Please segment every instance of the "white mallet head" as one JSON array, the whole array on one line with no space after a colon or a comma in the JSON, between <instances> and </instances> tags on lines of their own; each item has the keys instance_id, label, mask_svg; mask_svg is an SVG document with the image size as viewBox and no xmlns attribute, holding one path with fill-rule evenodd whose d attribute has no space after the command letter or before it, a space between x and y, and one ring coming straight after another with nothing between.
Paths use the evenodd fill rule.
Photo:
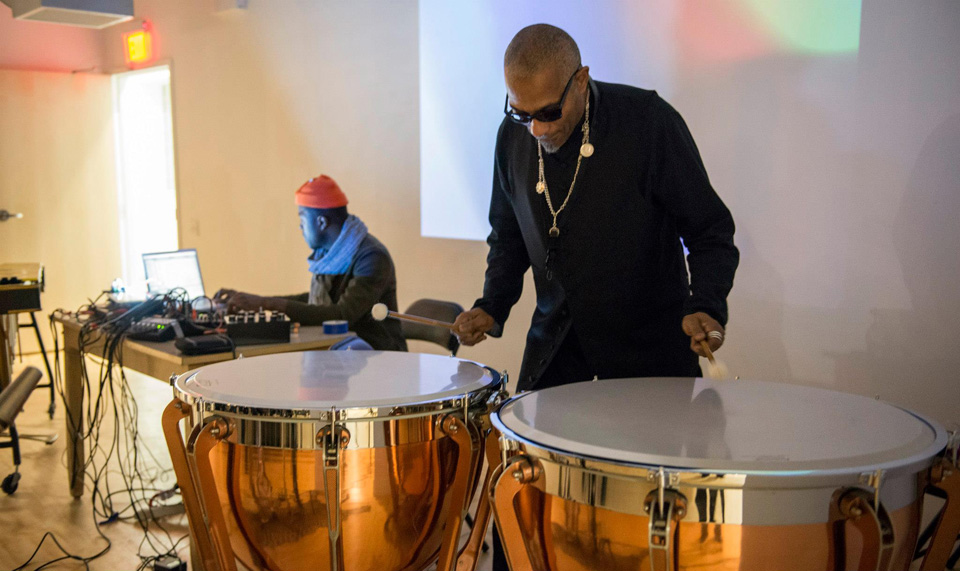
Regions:
<instances>
[{"instance_id":1,"label":"white mallet head","mask_svg":"<svg viewBox=\"0 0 960 571\"><path fill-rule=\"evenodd\" d=\"M718 360L708 361L707 366L707 377L713 380L724 380L729 378L729 370L723 362Z\"/></svg>"},{"instance_id":2,"label":"white mallet head","mask_svg":"<svg viewBox=\"0 0 960 571\"><path fill-rule=\"evenodd\" d=\"M371 314L374 319L378 321L384 320L388 315L388 309L386 305L382 303L377 303L372 307Z\"/></svg>"}]
</instances>

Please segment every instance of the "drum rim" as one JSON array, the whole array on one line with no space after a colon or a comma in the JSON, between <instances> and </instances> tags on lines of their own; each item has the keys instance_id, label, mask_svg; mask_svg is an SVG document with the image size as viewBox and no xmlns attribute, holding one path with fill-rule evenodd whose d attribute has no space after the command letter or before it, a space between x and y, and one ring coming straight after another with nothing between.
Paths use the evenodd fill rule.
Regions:
<instances>
[{"instance_id":1,"label":"drum rim","mask_svg":"<svg viewBox=\"0 0 960 571\"><path fill-rule=\"evenodd\" d=\"M241 405L215 400L190 392L183 386L205 367L193 369L172 378L170 383L175 397L202 413L221 415L228 418L274 422L335 421L374 421L378 419L391 419L427 416L463 410L485 404L489 395L499 392L505 384L505 376L491 367L471 360L454 357L458 361L475 365L489 373L491 378L490 382L482 387L470 391L434 399L428 398L399 405L383 404L366 405L358 404L343 407L333 406L329 408L280 408L268 406Z\"/></svg>"},{"instance_id":2,"label":"drum rim","mask_svg":"<svg viewBox=\"0 0 960 571\"><path fill-rule=\"evenodd\" d=\"M501 434L501 451L507 455L503 441L512 441L523 446L524 452L531 452L540 459L605 473L604 467L614 468L608 475L619 477L647 479L662 468L670 473L698 478L706 473L733 477L743 482L741 487L764 486L770 483L781 485L788 480L820 483L822 479L848 481L851 476L856 477L881 470L890 476L915 473L930 467L937 456L943 453L948 443L948 436L944 427L929 417L890 403L886 404L903 411L927 425L934 433L934 441L924 449L902 458L866 465L826 469L806 469L772 470L729 468L696 467L655 462L656 457L651 456L651 462L635 462L567 450L532 440L518 434L501 420L501 411L520 399L537 391L527 391L504 401L490 416L490 422ZM831 390L817 387L810 387L827 391Z\"/></svg>"},{"instance_id":3,"label":"drum rim","mask_svg":"<svg viewBox=\"0 0 960 571\"><path fill-rule=\"evenodd\" d=\"M533 455L538 459L593 472L609 477L648 480L662 468L666 472L677 475L682 480L701 480L705 475L723 476L730 485L712 486L707 487L733 487L737 488L781 486L792 485L787 482L805 482L816 487L827 485L835 480L853 485L860 483L861 476L883 470L889 476L917 473L932 466L935 460L945 450L945 445L931 455L921 454L910 456L908 460L847 469L817 470L790 470L776 471L699 468L652 463L642 464L571 452L532 441L518 435L504 425L495 411L490 417L490 422L501 434L501 450L508 458L514 451ZM503 441L517 443L504 452Z\"/></svg>"}]
</instances>

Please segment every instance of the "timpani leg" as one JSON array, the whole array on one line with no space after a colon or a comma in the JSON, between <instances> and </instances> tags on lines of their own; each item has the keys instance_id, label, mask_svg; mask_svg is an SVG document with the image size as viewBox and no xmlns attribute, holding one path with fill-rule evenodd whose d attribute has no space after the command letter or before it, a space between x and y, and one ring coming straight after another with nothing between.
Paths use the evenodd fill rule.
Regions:
<instances>
[{"instance_id":1,"label":"timpani leg","mask_svg":"<svg viewBox=\"0 0 960 571\"><path fill-rule=\"evenodd\" d=\"M186 454L185 444L180 428L180 421L189 417L190 413L188 406L176 397L164 410L162 417L163 431L181 494L183 504L187 515L190 532L190 552L192 568L196 571L211 571L219 567L216 560L217 554L212 539L204 522L203 510Z\"/></svg>"},{"instance_id":2,"label":"timpani leg","mask_svg":"<svg viewBox=\"0 0 960 571\"><path fill-rule=\"evenodd\" d=\"M455 442L458 448L457 465L454 480L450 490L452 502L445 526L437 566L438 571L454 571L457 557L457 550L462 522L468 510L466 499L469 495L468 486L471 480L471 460L472 442L468 428L461 420L453 416L448 416L441 422L441 430Z\"/></svg>"},{"instance_id":3,"label":"timpani leg","mask_svg":"<svg viewBox=\"0 0 960 571\"><path fill-rule=\"evenodd\" d=\"M494 473L500 462L500 452L498 443L499 433L491 428L484 441L484 453L487 463L487 471L480 488L478 504L473 526L467 542L462 549L457 560L457 571L475 571L477 563L488 525L491 513L491 504L488 491L493 480ZM483 456L479 464L483 465Z\"/></svg>"},{"instance_id":4,"label":"timpani leg","mask_svg":"<svg viewBox=\"0 0 960 571\"><path fill-rule=\"evenodd\" d=\"M189 463L194 476L193 482L201 503L201 508L205 515L203 522L207 526L215 557L202 563L207 571L237 571L236 559L231 546L230 539L220 501L210 458L210 453L217 444L228 435L229 428L227 423L219 418L214 418L202 426L196 424L188 440L186 448Z\"/></svg>"},{"instance_id":5,"label":"timpani leg","mask_svg":"<svg viewBox=\"0 0 960 571\"><path fill-rule=\"evenodd\" d=\"M960 466L954 465L949 459L942 459L932 468L933 474L933 486L940 489L945 496L946 502L941 513L928 551L920 567L921 571L945 569L960 529Z\"/></svg>"},{"instance_id":6,"label":"timpani leg","mask_svg":"<svg viewBox=\"0 0 960 571\"><path fill-rule=\"evenodd\" d=\"M547 571L551 568L545 555L536 551L542 548L542 544L536 546L533 554L528 550L515 500L526 486L537 486L538 482L542 485L541 475L542 469L537 461L522 455L515 455L505 465L501 465L493 475L494 480L491 500L494 505L495 520L509 566L514 571Z\"/></svg>"}]
</instances>

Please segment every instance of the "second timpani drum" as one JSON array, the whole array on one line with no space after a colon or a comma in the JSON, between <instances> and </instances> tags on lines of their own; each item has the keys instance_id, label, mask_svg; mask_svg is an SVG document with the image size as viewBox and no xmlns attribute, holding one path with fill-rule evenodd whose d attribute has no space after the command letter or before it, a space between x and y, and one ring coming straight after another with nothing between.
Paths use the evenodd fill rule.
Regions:
<instances>
[{"instance_id":1,"label":"second timpani drum","mask_svg":"<svg viewBox=\"0 0 960 571\"><path fill-rule=\"evenodd\" d=\"M908 569L915 553L925 488L949 498L922 569L942 569L960 528L960 474L956 468L955 444L947 459L948 434L934 421L874 399L808 387L748 381L716 382L703 379L672 378L668 379L619 379L575 384L526 393L507 401L490 420L502 434L503 461L492 486L494 513L513 571L660 570L775 570Z\"/></svg>"},{"instance_id":2,"label":"second timpani drum","mask_svg":"<svg viewBox=\"0 0 960 571\"><path fill-rule=\"evenodd\" d=\"M280 570L420 570L439 560L440 569L450 570L456 563L460 524L481 471L488 411L497 403L503 381L499 373L476 363L444 356L372 351L320 351L255 357L211 365L180 375L174 382L175 399L164 412L164 428L188 513L191 531L206 571L242 568ZM178 425L183 418L193 427L184 445Z\"/></svg>"}]
</instances>

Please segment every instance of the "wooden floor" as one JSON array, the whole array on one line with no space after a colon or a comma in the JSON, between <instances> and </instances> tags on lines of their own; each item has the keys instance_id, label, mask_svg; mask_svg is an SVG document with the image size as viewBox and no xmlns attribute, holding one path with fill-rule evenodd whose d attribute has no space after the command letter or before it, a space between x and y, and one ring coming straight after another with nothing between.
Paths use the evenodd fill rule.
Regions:
<instances>
[{"instance_id":1,"label":"wooden floor","mask_svg":"<svg viewBox=\"0 0 960 571\"><path fill-rule=\"evenodd\" d=\"M64 411L59 402L53 421L47 415L50 394L43 388L33 393L24 410L17 418L16 425L21 433L58 433L60 438L52 445L26 440L21 442L22 460L20 485L13 495L0 494L0 570L17 568L28 560L46 533L51 533L67 552L78 557L90 557L103 550L108 543L96 531L89 479L85 496L75 500L68 494L65 462ZM139 409L140 433L144 448L154 455L165 472L153 485L158 488L171 488L175 481L160 427L160 413L173 396L167 383L128 370L127 377ZM135 569L142 564L138 554L153 555L158 551L144 542L145 534L135 521L120 521L99 526L113 545L104 555L91 562L89 568L95 570ZM181 559L189 560L189 543L185 516L179 515L162 518L165 531L153 526L150 538L161 551L176 545L175 551ZM32 570L65 554L48 537L26 570ZM10 449L0 449L0 479L14 470ZM86 568L81 561L67 559L44 569L71 570ZM17 363L15 373L28 364L43 370L42 358L35 356L25 356L23 364ZM482 555L478 569L484 571L491 570L490 555ZM115 505L118 510L130 504L129 500L118 494ZM122 489L119 472L108 476L117 489ZM90 363L90 370L93 375L97 365Z\"/></svg>"}]
</instances>

